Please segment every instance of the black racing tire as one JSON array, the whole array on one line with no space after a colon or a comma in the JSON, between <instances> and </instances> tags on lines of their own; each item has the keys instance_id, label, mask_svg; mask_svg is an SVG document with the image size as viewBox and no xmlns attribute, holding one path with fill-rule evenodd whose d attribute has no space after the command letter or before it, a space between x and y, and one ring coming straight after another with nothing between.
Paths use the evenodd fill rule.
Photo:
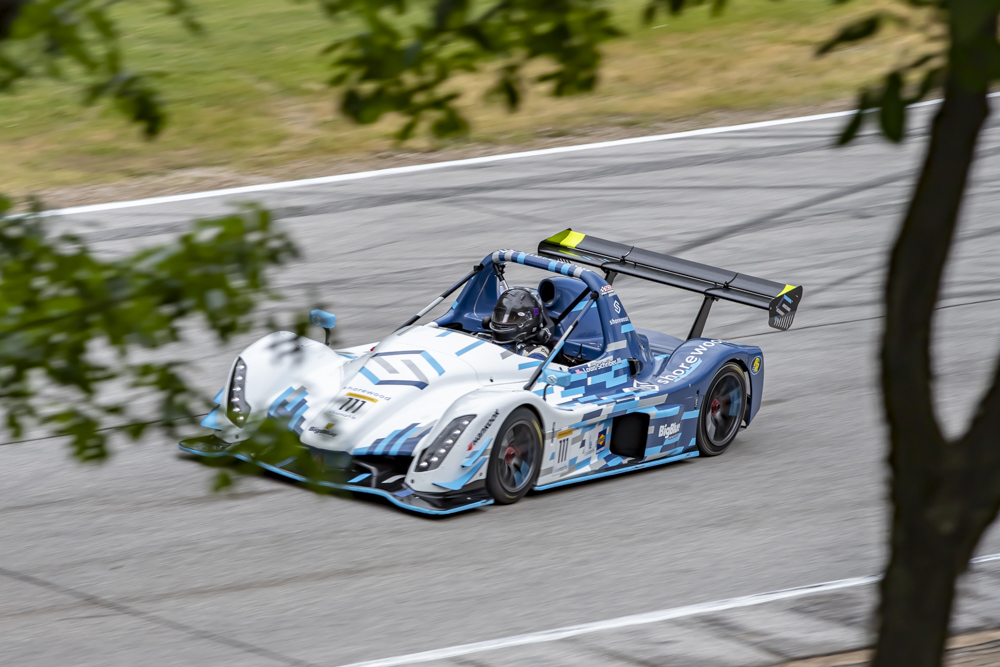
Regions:
<instances>
[{"instance_id":1,"label":"black racing tire","mask_svg":"<svg viewBox=\"0 0 1000 667\"><path fill-rule=\"evenodd\" d=\"M739 431L745 414L748 394L746 377L741 367L733 362L728 362L718 371L703 399L698 418L697 433L697 446L702 456L716 456L722 454L732 443Z\"/></svg>"},{"instance_id":2,"label":"black racing tire","mask_svg":"<svg viewBox=\"0 0 1000 667\"><path fill-rule=\"evenodd\" d=\"M497 504L511 504L519 500L534 486L540 471L543 451L543 436L541 426L537 417L533 411L524 407L519 407L512 412L502 424L491 450L486 479L486 488Z\"/></svg>"}]
</instances>

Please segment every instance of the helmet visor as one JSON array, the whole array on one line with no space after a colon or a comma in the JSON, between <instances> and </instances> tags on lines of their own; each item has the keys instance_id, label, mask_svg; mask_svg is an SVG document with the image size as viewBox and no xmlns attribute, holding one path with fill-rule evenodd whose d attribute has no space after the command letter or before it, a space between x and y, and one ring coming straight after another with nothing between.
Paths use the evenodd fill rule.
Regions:
<instances>
[{"instance_id":1,"label":"helmet visor","mask_svg":"<svg viewBox=\"0 0 1000 667\"><path fill-rule=\"evenodd\" d=\"M512 340L520 334L527 335L533 331L539 316L539 310L532 295L525 290L513 289L502 295L495 306L490 325L491 330L502 340Z\"/></svg>"}]
</instances>

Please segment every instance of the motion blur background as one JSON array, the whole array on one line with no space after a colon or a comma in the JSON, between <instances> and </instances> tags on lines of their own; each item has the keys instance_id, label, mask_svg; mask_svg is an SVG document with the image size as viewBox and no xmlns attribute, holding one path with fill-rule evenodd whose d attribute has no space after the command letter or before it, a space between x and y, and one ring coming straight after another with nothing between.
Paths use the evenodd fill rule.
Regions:
<instances>
[{"instance_id":1,"label":"motion blur background","mask_svg":"<svg viewBox=\"0 0 1000 667\"><path fill-rule=\"evenodd\" d=\"M910 111L908 142L891 145L868 127L850 147L834 147L849 115L742 129L733 125L854 109L857 91L920 55L927 44L922 23L886 23L874 37L816 58L816 49L842 27L894 3L738 0L717 15L707 4L643 21L644 0L604 4L624 35L607 42L594 93L552 98L544 84L529 84L516 114L485 98L496 66L453 79L470 132L442 139L425 132L399 143L400 114L361 126L341 115L325 46L361 25L326 17L315 2L198 0L191 5L200 33L142 2L111 5L121 46L133 68L151 73L169 120L155 141L126 125L112 105L82 106L75 74L24 79L0 98L0 185L21 212L35 196L49 209L94 205L43 217L48 230L73 232L101 261L123 261L141 249L175 242L195 219L226 215L246 201L264 206L301 254L270 273L282 301L261 301L254 324L221 344L199 319L183 322L184 342L144 351L145 359L187 362L182 375L207 398L216 393L235 354L270 328L267 317L286 323L320 303L337 314L337 342L344 346L379 340L495 248L534 249L539 241L565 228L805 287L804 300L790 332L769 331L760 313L725 303L714 307L706 334L762 346L768 373L762 412L726 455L531 496L511 507L491 507L441 521L409 516L378 502L315 494L268 477L238 477L233 488L213 491L214 473L178 454L175 439L153 432L132 443L116 438L109 461L85 466L67 456L67 440L36 429L0 442L0 663L14 665L409 665L420 652L878 573L888 558L887 438L878 373L887 259L924 153L934 104ZM871 646L876 628L874 582L855 582L848 589L734 610L729 608L541 643L433 657L440 667L512 665L772 665ZM995 368L1000 297L997 288L1000 127L988 122L933 322L935 412L951 437L965 431ZM108 207L102 203L722 126L722 132L282 189ZM952 652L967 665L997 664L1000 562L985 558L963 582L951 629L974 649ZM614 286L639 325L683 336L701 298L621 278ZM153 399L111 382L99 394L157 415ZM1000 536L992 530L975 549L976 556L1000 554ZM861 664L867 656L853 653L824 665ZM548 64L529 63L528 74L541 74Z\"/></svg>"},{"instance_id":2,"label":"motion blur background","mask_svg":"<svg viewBox=\"0 0 1000 667\"><path fill-rule=\"evenodd\" d=\"M471 135L442 141L421 134L400 147L393 139L401 121L392 115L372 126L359 126L337 112L338 94L328 86L331 59L322 49L360 27L346 20L328 21L315 3L278 0L201 0L192 6L205 34L192 36L177 20L141 3L120 3L112 8L131 67L161 75L155 82L170 113L167 130L152 143L123 126L120 115L105 104L81 109L78 81L39 79L19 82L15 95L5 97L0 139L4 149L0 178L8 195L41 194L51 208L259 182L306 177L532 147L567 144L851 108L859 85L871 84L889 68L920 52L921 38L891 25L873 39L818 59L813 51L841 26L882 6L877 3L840 4L822 0L747 0L731 4L717 17L709 7L696 7L678 16L659 14L650 24L642 21L645 0L619 0L605 4L625 36L607 43L597 90L582 97L552 98L539 83L516 114L483 99L492 82L486 75L460 74L453 87L465 93L458 104L471 118ZM531 67L537 74L548 67L539 62Z\"/></svg>"}]
</instances>

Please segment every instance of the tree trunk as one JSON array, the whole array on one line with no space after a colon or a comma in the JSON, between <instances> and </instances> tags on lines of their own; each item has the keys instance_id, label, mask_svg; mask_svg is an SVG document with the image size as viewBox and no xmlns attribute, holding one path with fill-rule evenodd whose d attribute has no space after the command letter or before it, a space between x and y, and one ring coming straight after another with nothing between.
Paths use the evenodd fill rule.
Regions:
<instances>
[{"instance_id":1,"label":"tree trunk","mask_svg":"<svg viewBox=\"0 0 1000 667\"><path fill-rule=\"evenodd\" d=\"M891 528L891 556L881 587L880 630L873 662L874 667L939 667L942 657L958 574L964 571L985 528L994 520L1000 501L1000 448L996 434L1000 432L1000 366L994 376L992 386L980 403L969 431L958 441L946 441L934 415L931 387L930 335L933 312L980 131L988 114L988 64L983 44L996 43L996 14L984 24L976 39L964 45L952 45L944 101L933 122L930 144L907 214L892 253L886 292L886 317L882 348L882 385L890 436L891 495L894 507Z\"/></svg>"}]
</instances>

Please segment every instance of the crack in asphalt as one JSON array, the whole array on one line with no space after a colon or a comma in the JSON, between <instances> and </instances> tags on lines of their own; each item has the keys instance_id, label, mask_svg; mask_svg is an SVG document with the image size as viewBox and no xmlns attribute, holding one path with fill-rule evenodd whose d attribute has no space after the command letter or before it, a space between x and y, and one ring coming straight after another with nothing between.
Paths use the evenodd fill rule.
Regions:
<instances>
[{"instance_id":1,"label":"crack in asphalt","mask_svg":"<svg viewBox=\"0 0 1000 667\"><path fill-rule=\"evenodd\" d=\"M420 191L392 192L353 197L306 206L267 207L276 220L292 220L303 217L434 201L446 201L452 199L495 192L522 191L574 182L705 166L790 156L829 148L829 142L806 141L771 149L755 149L695 156L677 157L577 170L566 169L550 176L539 174L470 185L426 189ZM78 235L85 241L91 243L113 241L182 232L189 228L189 220L102 230ZM300 196L310 194L308 189L300 189L295 193Z\"/></svg>"},{"instance_id":2,"label":"crack in asphalt","mask_svg":"<svg viewBox=\"0 0 1000 667\"><path fill-rule=\"evenodd\" d=\"M279 588L290 585L309 584L331 581L343 580L392 572L407 569L403 564L377 564L367 566L345 567L265 579L241 580L231 583L205 586L140 595L120 596L113 602L125 606L132 604L150 604L174 600L187 600L255 590L266 590ZM12 614L0 613L0 618L24 614L24 611L16 611ZM82 562L76 561L62 565L68 568L81 566ZM48 613L49 609L41 609L39 613ZM62 608L55 605L56 610Z\"/></svg>"},{"instance_id":3,"label":"crack in asphalt","mask_svg":"<svg viewBox=\"0 0 1000 667\"><path fill-rule=\"evenodd\" d=\"M738 624L719 617L710 615L695 619L681 619L677 624L710 631L710 633L727 640L740 643L764 653L773 655L785 662L794 657L787 653L765 644L767 638L759 640L749 637L746 629Z\"/></svg>"},{"instance_id":4,"label":"crack in asphalt","mask_svg":"<svg viewBox=\"0 0 1000 667\"><path fill-rule=\"evenodd\" d=\"M788 333L792 331L796 332L813 329L822 328L873 320L884 319L884 315L876 315L874 316L801 326L783 332L778 330L760 332L735 336L728 336L727 339L735 340L766 335L772 335L778 333ZM974 301L936 306L933 310L942 310L947 309L1000 301L1000 297Z\"/></svg>"},{"instance_id":5,"label":"crack in asphalt","mask_svg":"<svg viewBox=\"0 0 1000 667\"><path fill-rule=\"evenodd\" d=\"M671 248L671 255L702 247L721 240L727 240L749 233L766 229L772 230L777 227L803 221L803 215L792 218L787 217L804 209L835 201L911 178L915 170L907 169L867 183L842 188L810 198L764 214L747 221L719 229L713 230L694 239Z\"/></svg>"},{"instance_id":6,"label":"crack in asphalt","mask_svg":"<svg viewBox=\"0 0 1000 667\"><path fill-rule=\"evenodd\" d=\"M220 634L200 629L108 599L88 593L79 589L69 587L38 577L6 568L0 567L0 576L68 596L95 606L115 612L116 614L128 616L196 638L269 659L279 663L296 667L320 667L314 663L284 655L268 649Z\"/></svg>"}]
</instances>

